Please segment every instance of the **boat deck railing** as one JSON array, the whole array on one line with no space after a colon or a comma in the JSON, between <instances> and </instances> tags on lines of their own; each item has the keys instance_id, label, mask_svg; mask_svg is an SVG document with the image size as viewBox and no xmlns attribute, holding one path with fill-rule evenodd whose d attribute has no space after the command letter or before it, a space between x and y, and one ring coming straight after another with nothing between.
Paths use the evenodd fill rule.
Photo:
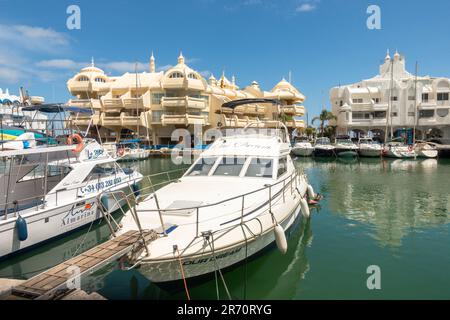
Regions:
<instances>
[{"instance_id":1,"label":"boat deck railing","mask_svg":"<svg viewBox=\"0 0 450 320\"><path fill-rule=\"evenodd\" d=\"M238 227L249 221L257 218L246 220L244 219L264 207L268 207L268 212L272 217L273 222L277 223L272 212L272 205L278 200L286 201L286 191L290 192L291 196L297 190L299 178L302 175L306 180L306 176L301 169L295 168L293 172L286 177L276 183L263 185L264 187L219 201L212 203L194 206L188 206L180 208L161 208L156 190L162 186L179 180L179 172L186 169L179 169L151 175L144 177L144 183L146 180L149 185L138 190L144 194L147 190L147 198L139 203L155 200L156 209L142 209L138 211L134 208L133 217L139 228L140 224L139 214L144 213L154 213L158 214L163 235L166 236L166 232L163 215L182 211L191 212L195 212L196 219L195 223L196 227L196 238L202 235L199 229L200 223L225 216L216 216L211 219L200 221L201 213L201 209L210 209L216 206L221 206L228 203L239 201L240 207L239 211L240 213L238 218L233 219L228 222L240 221L240 223L232 225L231 228ZM246 200L251 196L261 192L268 193L267 201L255 208L246 211ZM154 179L159 176L166 176L165 180L153 184ZM136 197L136 192L132 192L125 198ZM178 177L172 179L169 175L177 173ZM236 215L237 211L225 214L228 215ZM120 199L119 201L130 201L127 199ZM280 188L274 192L275 186Z\"/></svg>"}]
</instances>

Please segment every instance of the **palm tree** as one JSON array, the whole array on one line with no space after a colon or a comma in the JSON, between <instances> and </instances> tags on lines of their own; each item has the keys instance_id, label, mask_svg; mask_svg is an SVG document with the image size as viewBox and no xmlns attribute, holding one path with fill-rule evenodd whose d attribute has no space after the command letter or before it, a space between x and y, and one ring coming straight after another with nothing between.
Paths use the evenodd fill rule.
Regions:
<instances>
[{"instance_id":1,"label":"palm tree","mask_svg":"<svg viewBox=\"0 0 450 320\"><path fill-rule=\"evenodd\" d=\"M316 128L309 126L305 129L305 133L310 140L314 136L316 132Z\"/></svg>"},{"instance_id":2,"label":"palm tree","mask_svg":"<svg viewBox=\"0 0 450 320\"><path fill-rule=\"evenodd\" d=\"M323 138L325 123L330 121L331 120L337 120L337 118L333 113L328 111L325 109L323 109L320 115L312 119L312 123L313 125L315 121L318 120L320 121L320 133Z\"/></svg>"}]
</instances>

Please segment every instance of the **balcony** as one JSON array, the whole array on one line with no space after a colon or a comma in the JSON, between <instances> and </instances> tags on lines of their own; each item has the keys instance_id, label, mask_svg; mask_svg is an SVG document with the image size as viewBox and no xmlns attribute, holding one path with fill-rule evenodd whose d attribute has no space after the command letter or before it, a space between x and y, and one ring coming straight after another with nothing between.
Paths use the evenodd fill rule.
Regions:
<instances>
[{"instance_id":1,"label":"balcony","mask_svg":"<svg viewBox=\"0 0 450 320\"><path fill-rule=\"evenodd\" d=\"M101 99L104 109L105 110L109 112L120 112L123 107L123 102L121 98L110 98L102 97Z\"/></svg>"},{"instance_id":2,"label":"balcony","mask_svg":"<svg viewBox=\"0 0 450 320\"><path fill-rule=\"evenodd\" d=\"M248 105L243 109L243 113L245 114L256 115L264 115L266 110L265 106L252 105Z\"/></svg>"},{"instance_id":3,"label":"balcony","mask_svg":"<svg viewBox=\"0 0 450 320\"><path fill-rule=\"evenodd\" d=\"M206 89L203 83L200 79L188 79L184 77L180 78L167 78L163 81L163 85L164 89L182 89L197 90L201 91Z\"/></svg>"},{"instance_id":4,"label":"balcony","mask_svg":"<svg viewBox=\"0 0 450 320\"><path fill-rule=\"evenodd\" d=\"M205 116L197 115L184 114L176 115L171 115L163 114L161 117L161 122L163 126L170 125L183 125L198 124L205 125L207 124L207 120Z\"/></svg>"},{"instance_id":5,"label":"balcony","mask_svg":"<svg viewBox=\"0 0 450 320\"><path fill-rule=\"evenodd\" d=\"M79 81L69 80L68 83L68 87L70 92L84 92L82 93L91 92L92 90L92 86L90 81Z\"/></svg>"},{"instance_id":6,"label":"balcony","mask_svg":"<svg viewBox=\"0 0 450 320\"><path fill-rule=\"evenodd\" d=\"M97 115L89 116L85 116L85 115L72 118L72 124L77 127L86 127L90 125L98 125L99 123L100 116L96 114Z\"/></svg>"},{"instance_id":7,"label":"balcony","mask_svg":"<svg viewBox=\"0 0 450 320\"><path fill-rule=\"evenodd\" d=\"M375 103L373 106L373 110L376 111L387 111L389 106L388 107L388 103Z\"/></svg>"},{"instance_id":8,"label":"balcony","mask_svg":"<svg viewBox=\"0 0 450 320\"><path fill-rule=\"evenodd\" d=\"M424 100L421 102L419 102L418 106L419 110L434 109L436 106L437 105L436 100L432 99L428 99L430 100Z\"/></svg>"},{"instance_id":9,"label":"balcony","mask_svg":"<svg viewBox=\"0 0 450 320\"><path fill-rule=\"evenodd\" d=\"M115 127L120 126L122 125L120 116L106 116L103 112L100 117L100 119L99 124L106 127Z\"/></svg>"},{"instance_id":10,"label":"balcony","mask_svg":"<svg viewBox=\"0 0 450 320\"><path fill-rule=\"evenodd\" d=\"M304 106L290 105L282 107L282 111L286 114L289 115L302 116L305 114L305 110Z\"/></svg>"},{"instance_id":11,"label":"balcony","mask_svg":"<svg viewBox=\"0 0 450 320\"><path fill-rule=\"evenodd\" d=\"M207 104L205 100L200 98L195 98L187 96L183 97L164 97L161 99L161 103L163 108L184 108L197 109L201 110L207 107Z\"/></svg>"},{"instance_id":12,"label":"balcony","mask_svg":"<svg viewBox=\"0 0 450 320\"><path fill-rule=\"evenodd\" d=\"M129 97L125 98L123 98L122 101L123 107L127 109L140 109L144 108L144 104L143 99L142 97L135 98Z\"/></svg>"},{"instance_id":13,"label":"balcony","mask_svg":"<svg viewBox=\"0 0 450 320\"><path fill-rule=\"evenodd\" d=\"M286 126L292 128L302 129L306 128L305 122L302 120L297 120L293 119L286 122Z\"/></svg>"}]
</instances>

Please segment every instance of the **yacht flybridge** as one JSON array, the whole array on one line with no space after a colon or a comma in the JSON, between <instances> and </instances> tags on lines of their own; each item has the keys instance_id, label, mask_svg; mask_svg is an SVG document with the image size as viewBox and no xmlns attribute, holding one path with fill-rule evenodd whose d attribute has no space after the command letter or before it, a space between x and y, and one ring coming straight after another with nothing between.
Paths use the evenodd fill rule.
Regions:
<instances>
[{"instance_id":1,"label":"yacht flybridge","mask_svg":"<svg viewBox=\"0 0 450 320\"><path fill-rule=\"evenodd\" d=\"M236 264L254 255L275 241L283 253L287 251L286 233L300 215L309 216L308 197L312 200L315 196L305 174L295 167L290 155L291 150L288 131L284 124L276 122L275 128L254 128L250 125L239 132L218 138L194 163L180 178L151 193L135 206L123 219L121 233L136 229L137 224L144 230L153 229L159 232L160 237L146 245L147 250L129 257L129 263L140 267L140 272L156 284L204 275Z\"/></svg>"},{"instance_id":2,"label":"yacht flybridge","mask_svg":"<svg viewBox=\"0 0 450 320\"><path fill-rule=\"evenodd\" d=\"M123 198L124 189L137 189L136 184L143 176L131 170L123 170L116 162L94 139L84 138L77 134L51 135L41 139L31 132L25 132L14 141L0 141L0 213L0 259L7 256L32 247L82 227L118 209L116 198ZM63 123L52 127L54 132L68 132ZM64 110L59 106L42 110L59 114ZM108 196L100 197L101 193L110 189Z\"/></svg>"}]
</instances>

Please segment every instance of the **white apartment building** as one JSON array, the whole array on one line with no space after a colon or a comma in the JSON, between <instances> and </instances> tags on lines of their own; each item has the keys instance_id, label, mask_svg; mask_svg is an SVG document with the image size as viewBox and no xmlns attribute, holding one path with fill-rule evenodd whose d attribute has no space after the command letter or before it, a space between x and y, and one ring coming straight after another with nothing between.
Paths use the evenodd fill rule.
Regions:
<instances>
[{"instance_id":1,"label":"white apartment building","mask_svg":"<svg viewBox=\"0 0 450 320\"><path fill-rule=\"evenodd\" d=\"M392 133L394 137L405 136L411 139L414 126L416 127L416 139L442 138L450 139L450 102L449 98L450 90L450 79L430 76L417 76L406 71L405 58L397 52L392 59L388 52L383 63L380 67L379 74L372 78L353 84L335 87L330 90L330 99L333 114L337 117L336 125L338 134L349 134L354 137L365 135L376 137L383 141L386 132L389 139Z\"/></svg>"}]
</instances>

